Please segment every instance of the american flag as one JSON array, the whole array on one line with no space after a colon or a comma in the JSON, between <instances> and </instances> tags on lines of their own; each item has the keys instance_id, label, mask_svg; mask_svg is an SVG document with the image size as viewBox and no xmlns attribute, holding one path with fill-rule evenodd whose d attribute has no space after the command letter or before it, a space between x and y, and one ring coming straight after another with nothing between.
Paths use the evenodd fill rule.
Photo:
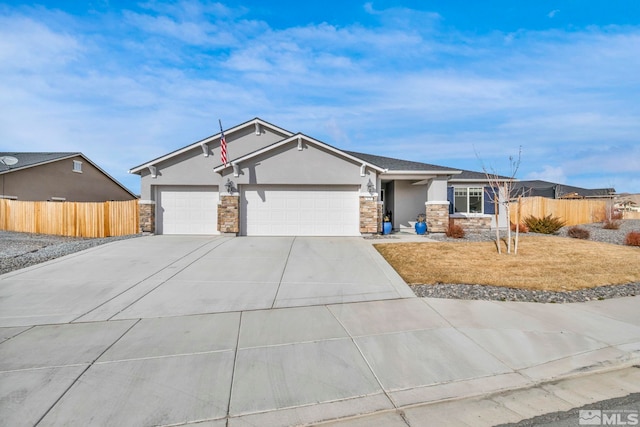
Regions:
<instances>
[{"instance_id":1,"label":"american flag","mask_svg":"<svg viewBox=\"0 0 640 427\"><path fill-rule=\"evenodd\" d=\"M221 161L225 166L228 164L227 155L227 146L225 137L221 122L221 120L219 120L220 127L221 133L221 137L220 141L221 147Z\"/></svg>"}]
</instances>

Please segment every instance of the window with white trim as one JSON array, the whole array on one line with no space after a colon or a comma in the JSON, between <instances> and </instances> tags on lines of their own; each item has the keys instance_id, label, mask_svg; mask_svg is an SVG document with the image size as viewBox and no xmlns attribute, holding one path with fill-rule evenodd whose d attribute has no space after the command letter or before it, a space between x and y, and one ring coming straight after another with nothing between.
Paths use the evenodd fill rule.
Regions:
<instances>
[{"instance_id":1,"label":"window with white trim","mask_svg":"<svg viewBox=\"0 0 640 427\"><path fill-rule=\"evenodd\" d=\"M73 172L82 173L82 162L77 160L73 160Z\"/></svg>"},{"instance_id":2,"label":"window with white trim","mask_svg":"<svg viewBox=\"0 0 640 427\"><path fill-rule=\"evenodd\" d=\"M483 187L456 187L454 190L454 213L483 213Z\"/></svg>"}]
</instances>

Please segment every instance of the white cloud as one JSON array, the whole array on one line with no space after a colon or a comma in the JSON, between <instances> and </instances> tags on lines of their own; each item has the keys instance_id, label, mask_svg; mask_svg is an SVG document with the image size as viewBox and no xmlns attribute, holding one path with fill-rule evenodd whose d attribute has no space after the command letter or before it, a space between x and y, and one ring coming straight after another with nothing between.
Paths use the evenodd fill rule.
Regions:
<instances>
[{"instance_id":1,"label":"white cloud","mask_svg":"<svg viewBox=\"0 0 640 427\"><path fill-rule=\"evenodd\" d=\"M556 183L567 184L567 177L562 168L557 166L543 165L542 170L528 173L525 179L528 180L542 180Z\"/></svg>"},{"instance_id":2,"label":"white cloud","mask_svg":"<svg viewBox=\"0 0 640 427\"><path fill-rule=\"evenodd\" d=\"M550 18L554 18L560 11L559 9L555 9L551 11L546 15Z\"/></svg>"},{"instance_id":3,"label":"white cloud","mask_svg":"<svg viewBox=\"0 0 640 427\"><path fill-rule=\"evenodd\" d=\"M480 168L472 147L477 147L485 162L499 164L523 146L523 175L590 180L605 174L631 174L638 166L637 137L640 133L640 84L639 27L613 27L568 31L557 30L537 32L523 30L507 35L500 33L470 36L438 28L439 16L425 12L408 20L412 11L405 9L376 10L370 2L364 9L379 21L370 29L360 24L338 26L322 23L276 29L261 21L251 20L249 11L209 2L188 1L176 3L151 2L122 13L123 20L94 15L93 20L119 21L91 31L74 16L62 17L69 24L62 28L39 10L0 9L0 145L7 149L18 146L47 150L80 149L100 164L139 163L214 133L217 117L231 125L255 116L349 149L472 169ZM635 182L627 175L620 175L625 184Z\"/></svg>"}]
</instances>

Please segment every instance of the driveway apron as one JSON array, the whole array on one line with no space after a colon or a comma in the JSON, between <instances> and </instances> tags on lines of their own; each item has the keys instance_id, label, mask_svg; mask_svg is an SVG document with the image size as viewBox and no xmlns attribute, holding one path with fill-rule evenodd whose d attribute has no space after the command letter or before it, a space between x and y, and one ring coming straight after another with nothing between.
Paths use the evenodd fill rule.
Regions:
<instances>
[{"instance_id":1,"label":"driveway apron","mask_svg":"<svg viewBox=\"0 0 640 427\"><path fill-rule=\"evenodd\" d=\"M640 362L640 319L637 314L639 297L567 305L444 300L416 298L371 245L358 238L250 238L157 236L122 241L0 276L0 426L165 426L186 424L218 427L303 425L379 412L381 417L373 422L394 425L411 418L411 426L430 425L434 409L424 404L534 386L563 377ZM637 381L629 381L624 390L640 391ZM496 402L503 413L512 402ZM556 386L558 397L568 393Z\"/></svg>"}]
</instances>

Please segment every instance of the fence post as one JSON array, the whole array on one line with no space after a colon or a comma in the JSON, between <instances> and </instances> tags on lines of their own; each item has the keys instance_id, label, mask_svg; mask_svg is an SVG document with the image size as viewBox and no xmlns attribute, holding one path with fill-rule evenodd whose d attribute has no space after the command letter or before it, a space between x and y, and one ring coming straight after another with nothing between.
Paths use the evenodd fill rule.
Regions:
<instances>
[{"instance_id":1,"label":"fence post","mask_svg":"<svg viewBox=\"0 0 640 427\"><path fill-rule=\"evenodd\" d=\"M107 201L104 204L104 237L110 237L110 203L111 202Z\"/></svg>"}]
</instances>

